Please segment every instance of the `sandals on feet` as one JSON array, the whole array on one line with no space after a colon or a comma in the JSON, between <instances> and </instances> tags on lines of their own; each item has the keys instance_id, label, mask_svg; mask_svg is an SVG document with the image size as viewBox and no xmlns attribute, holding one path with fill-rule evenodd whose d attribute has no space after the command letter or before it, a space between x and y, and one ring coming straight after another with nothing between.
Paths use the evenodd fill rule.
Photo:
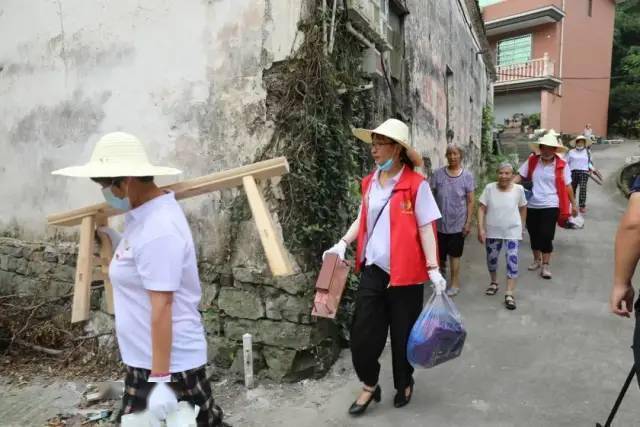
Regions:
<instances>
[{"instance_id":1,"label":"sandals on feet","mask_svg":"<svg viewBox=\"0 0 640 427\"><path fill-rule=\"evenodd\" d=\"M505 295L505 304L506 308L510 310L514 310L516 309L516 305L514 296L509 294Z\"/></svg>"},{"instance_id":2,"label":"sandals on feet","mask_svg":"<svg viewBox=\"0 0 640 427\"><path fill-rule=\"evenodd\" d=\"M485 294L490 296L494 295L498 292L499 286L499 284L495 282L491 282L488 288L486 289Z\"/></svg>"}]
</instances>

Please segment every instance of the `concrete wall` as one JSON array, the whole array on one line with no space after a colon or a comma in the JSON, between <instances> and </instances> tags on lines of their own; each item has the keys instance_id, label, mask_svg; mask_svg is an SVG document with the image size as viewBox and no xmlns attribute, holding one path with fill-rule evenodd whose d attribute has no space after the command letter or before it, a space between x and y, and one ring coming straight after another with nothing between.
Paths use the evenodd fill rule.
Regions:
<instances>
[{"instance_id":1,"label":"concrete wall","mask_svg":"<svg viewBox=\"0 0 640 427\"><path fill-rule=\"evenodd\" d=\"M406 2L411 12L406 19L406 38L412 42L407 43L410 75L410 101L413 117L413 140L417 148L432 159L434 167L443 165L447 140L446 135L447 99L445 88L446 71L448 66L453 73L451 77L453 90L449 97L450 128L454 131L453 141L467 148L468 155L465 160L470 166L477 165L480 149L482 108L488 102L489 82L482 56L476 54L479 50L467 22L469 13L465 8L465 3L456 1L412 0Z\"/></svg>"},{"instance_id":2,"label":"concrete wall","mask_svg":"<svg viewBox=\"0 0 640 427\"><path fill-rule=\"evenodd\" d=\"M564 40L562 77L571 77L563 79L562 90L562 132L576 134L581 133L586 123L591 123L596 135L606 135L610 82L608 78L611 72L612 47L615 13L615 4L613 0L593 0L592 17L588 16L587 2L565 1L567 17L564 23Z\"/></svg>"},{"instance_id":3,"label":"concrete wall","mask_svg":"<svg viewBox=\"0 0 640 427\"><path fill-rule=\"evenodd\" d=\"M541 95L540 91L531 91L527 92L522 92L496 95L494 99L494 115L496 124L504 124L507 118L512 118L514 114L519 113L527 114L528 115L541 112Z\"/></svg>"},{"instance_id":4,"label":"concrete wall","mask_svg":"<svg viewBox=\"0 0 640 427\"><path fill-rule=\"evenodd\" d=\"M547 6L554 5L562 9L563 0L506 0L501 2L500 2L483 7L482 11L486 22L521 13L541 8ZM579 0L569 0L578 3L582 2ZM586 0L582 3L586 4Z\"/></svg>"},{"instance_id":5,"label":"concrete wall","mask_svg":"<svg viewBox=\"0 0 640 427\"><path fill-rule=\"evenodd\" d=\"M0 7L0 91L4 101L0 107L0 149L4 159L0 173L0 199L12 202L0 204L0 229L16 226L21 236L40 236L45 232L44 219L46 214L100 201L101 196L95 185L87 181L50 176L51 170L88 160L93 144L103 133L125 129L139 136L145 142L153 162L172 165L185 171L183 178L189 178L246 163L271 137L272 129L265 117L265 93L262 83L262 71L275 61L284 59L292 49L302 2L259 0L182 1L90 2L82 0L59 0L50 2L7 0ZM209 218L219 209L220 195L202 198L190 204L191 209ZM208 224L215 229L222 225Z\"/></svg>"}]
</instances>

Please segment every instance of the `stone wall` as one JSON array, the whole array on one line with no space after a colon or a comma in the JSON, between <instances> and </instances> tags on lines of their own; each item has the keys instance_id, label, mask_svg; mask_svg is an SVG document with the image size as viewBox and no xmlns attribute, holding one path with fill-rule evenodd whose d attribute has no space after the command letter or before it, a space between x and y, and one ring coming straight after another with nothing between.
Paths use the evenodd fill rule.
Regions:
<instances>
[{"instance_id":1,"label":"stone wall","mask_svg":"<svg viewBox=\"0 0 640 427\"><path fill-rule=\"evenodd\" d=\"M335 360L339 351L335 329L330 322L317 321L310 316L315 275L311 274L299 274L283 278L271 278L252 268L237 267L226 270L204 261L199 266L203 294L201 309L207 335L209 360L213 368L232 374L241 374L243 369L242 334L249 333L253 335L254 347L254 369L257 375L279 381L294 381L302 378L322 375ZM52 243L30 242L8 238L0 238L0 295L17 294L38 294L43 300L73 292L77 246L70 243ZM103 289L92 290L90 319L85 326L89 333L102 333L111 331L113 327L112 317L107 314ZM69 300L60 303L58 310L66 310L66 316L70 321ZM105 340L105 351L114 351L111 340Z\"/></svg>"}]
</instances>

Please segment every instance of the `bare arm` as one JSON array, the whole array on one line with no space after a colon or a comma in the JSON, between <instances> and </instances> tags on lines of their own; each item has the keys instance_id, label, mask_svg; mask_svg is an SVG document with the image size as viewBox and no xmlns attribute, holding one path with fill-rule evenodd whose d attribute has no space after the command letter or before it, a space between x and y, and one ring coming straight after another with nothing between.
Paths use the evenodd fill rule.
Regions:
<instances>
[{"instance_id":1,"label":"bare arm","mask_svg":"<svg viewBox=\"0 0 640 427\"><path fill-rule=\"evenodd\" d=\"M567 193L568 193L572 208L572 216L576 216L577 214L577 203L575 199L575 197L572 186L567 184L566 189L567 187Z\"/></svg>"},{"instance_id":2,"label":"bare arm","mask_svg":"<svg viewBox=\"0 0 640 427\"><path fill-rule=\"evenodd\" d=\"M468 192L466 196L467 211L467 215L466 220L463 231L463 233L466 237L469 233L471 228L471 224L473 215L475 201L474 200L474 192Z\"/></svg>"},{"instance_id":3,"label":"bare arm","mask_svg":"<svg viewBox=\"0 0 640 427\"><path fill-rule=\"evenodd\" d=\"M485 223L485 219L487 207L484 204L480 203L478 210L478 239L481 243L485 243L486 236Z\"/></svg>"},{"instance_id":4,"label":"bare arm","mask_svg":"<svg viewBox=\"0 0 640 427\"><path fill-rule=\"evenodd\" d=\"M631 282L637 264L640 259L640 193L633 193L630 197L627 209L619 224L615 240L614 271L614 280L610 303L613 312L621 316L628 317L632 311L634 291Z\"/></svg>"},{"instance_id":5,"label":"bare arm","mask_svg":"<svg viewBox=\"0 0 640 427\"><path fill-rule=\"evenodd\" d=\"M172 312L173 292L148 291L150 296L151 306L151 328L152 350L152 373L160 373L164 374L168 373L170 368L172 341Z\"/></svg>"},{"instance_id":6,"label":"bare arm","mask_svg":"<svg viewBox=\"0 0 640 427\"><path fill-rule=\"evenodd\" d=\"M346 243L348 247L351 243L357 239L359 229L360 225L361 213L359 210L358 216L354 222L351 225L346 233L342 238Z\"/></svg>"},{"instance_id":7,"label":"bare arm","mask_svg":"<svg viewBox=\"0 0 640 427\"><path fill-rule=\"evenodd\" d=\"M437 242L433 223L429 223L419 228L420 235L422 247L426 257L427 262L427 266L431 268L438 267L438 261Z\"/></svg>"},{"instance_id":8,"label":"bare arm","mask_svg":"<svg viewBox=\"0 0 640 427\"><path fill-rule=\"evenodd\" d=\"M522 176L518 174L514 177L513 182L516 184L520 184L522 182L523 178Z\"/></svg>"}]
</instances>

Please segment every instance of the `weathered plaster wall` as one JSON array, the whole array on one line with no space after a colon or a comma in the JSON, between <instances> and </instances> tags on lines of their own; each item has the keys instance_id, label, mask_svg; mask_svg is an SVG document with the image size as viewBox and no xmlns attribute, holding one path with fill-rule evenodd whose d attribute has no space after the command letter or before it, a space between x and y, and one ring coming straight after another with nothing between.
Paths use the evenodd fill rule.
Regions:
<instances>
[{"instance_id":1,"label":"weathered plaster wall","mask_svg":"<svg viewBox=\"0 0 640 427\"><path fill-rule=\"evenodd\" d=\"M406 46L408 50L410 77L410 101L413 112L412 136L415 145L422 153L430 158L434 167L443 165L447 140L446 135L447 106L446 77L447 66L452 70L452 90L449 94L449 113L450 127L454 133L453 141L467 149L466 164L477 166L480 152L482 107L487 103L489 81L482 57L475 53L480 50L473 37L469 22L469 15L465 13L464 3L456 1L410 0L406 2L410 12L406 19Z\"/></svg>"},{"instance_id":2,"label":"weathered plaster wall","mask_svg":"<svg viewBox=\"0 0 640 427\"><path fill-rule=\"evenodd\" d=\"M88 159L94 143L102 134L116 130L126 130L139 136L146 144L153 161L173 165L184 170L184 179L247 163L271 136L271 126L265 116L265 92L262 85L262 72L271 62L284 59L293 47L302 3L267 0L105 1L61 0L45 2L30 0L6 0L0 6L0 89L3 101L0 107L0 151L3 159L0 169L0 198L12 202L0 204L0 230L15 225L20 236L41 236L45 231L44 218L47 213L64 210L100 200L100 195L91 182L50 176L52 170ZM189 208L212 219L220 209L220 195L189 202Z\"/></svg>"}]
</instances>

